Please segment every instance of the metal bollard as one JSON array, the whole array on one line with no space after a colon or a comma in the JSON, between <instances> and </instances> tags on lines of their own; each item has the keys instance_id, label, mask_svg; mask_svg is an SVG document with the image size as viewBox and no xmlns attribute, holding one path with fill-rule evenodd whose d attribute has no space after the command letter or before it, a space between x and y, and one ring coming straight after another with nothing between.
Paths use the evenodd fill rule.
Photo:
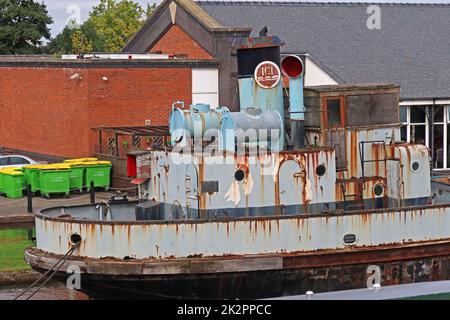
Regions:
<instances>
[{"instance_id":1,"label":"metal bollard","mask_svg":"<svg viewBox=\"0 0 450 320\"><path fill-rule=\"evenodd\" d=\"M90 202L91 204L95 204L95 194L94 183L92 180L90 183Z\"/></svg>"},{"instance_id":2,"label":"metal bollard","mask_svg":"<svg viewBox=\"0 0 450 320\"><path fill-rule=\"evenodd\" d=\"M31 185L29 183L26 188L27 200L27 212L32 214L33 212L32 198L33 196L31 189Z\"/></svg>"}]
</instances>

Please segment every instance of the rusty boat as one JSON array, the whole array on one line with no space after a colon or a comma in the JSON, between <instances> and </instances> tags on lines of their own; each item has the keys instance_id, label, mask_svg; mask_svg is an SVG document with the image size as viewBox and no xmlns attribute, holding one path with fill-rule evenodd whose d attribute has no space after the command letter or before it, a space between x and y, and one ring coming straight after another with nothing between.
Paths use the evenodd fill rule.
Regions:
<instances>
[{"instance_id":1,"label":"rusty boat","mask_svg":"<svg viewBox=\"0 0 450 320\"><path fill-rule=\"evenodd\" d=\"M26 249L25 259L36 271L47 272L73 248L73 253L55 274L56 279L64 283L70 274L66 272L68 266L77 266L81 274L81 291L96 299L126 298L135 299L254 299L303 294L307 291L322 292L366 287L375 270L380 270L379 283L385 285L450 279L450 208L448 203L433 196L429 152L426 146L400 141L399 104L399 87L393 84L375 83L304 87L304 65L301 57L294 55L280 56L281 38L274 36L241 39L237 45L240 111L232 112L226 107L213 108L205 104L184 105L182 101L174 102L170 118L170 146L149 151L137 157L139 200L104 202L93 205L54 207L35 212L36 246Z\"/></svg>"}]
</instances>

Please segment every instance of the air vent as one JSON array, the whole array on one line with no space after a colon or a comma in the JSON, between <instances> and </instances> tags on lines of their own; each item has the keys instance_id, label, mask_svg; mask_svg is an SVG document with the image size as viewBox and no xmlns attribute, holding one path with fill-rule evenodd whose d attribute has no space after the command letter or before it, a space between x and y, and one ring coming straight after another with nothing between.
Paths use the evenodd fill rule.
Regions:
<instances>
[{"instance_id":1,"label":"air vent","mask_svg":"<svg viewBox=\"0 0 450 320\"><path fill-rule=\"evenodd\" d=\"M356 242L356 235L354 234L345 234L343 238L343 241L345 245L354 245Z\"/></svg>"},{"instance_id":2,"label":"air vent","mask_svg":"<svg viewBox=\"0 0 450 320\"><path fill-rule=\"evenodd\" d=\"M413 161L411 164L411 171L415 173L417 173L420 169L420 163L417 161Z\"/></svg>"},{"instance_id":3,"label":"air vent","mask_svg":"<svg viewBox=\"0 0 450 320\"><path fill-rule=\"evenodd\" d=\"M373 190L375 197L380 198L378 197L383 197L385 192L384 185L382 183L378 183L373 186Z\"/></svg>"}]
</instances>

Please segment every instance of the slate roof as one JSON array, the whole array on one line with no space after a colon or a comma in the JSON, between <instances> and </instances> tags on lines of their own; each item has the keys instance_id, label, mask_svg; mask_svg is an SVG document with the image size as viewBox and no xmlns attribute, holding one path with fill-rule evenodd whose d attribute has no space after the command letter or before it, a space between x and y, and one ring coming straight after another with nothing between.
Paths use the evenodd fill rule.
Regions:
<instances>
[{"instance_id":1,"label":"slate roof","mask_svg":"<svg viewBox=\"0 0 450 320\"><path fill-rule=\"evenodd\" d=\"M373 82L386 82L401 85L401 99L450 98L450 4L410 4L352 3L263 2L198 1L199 5L224 27L249 27L253 29L252 34L257 35L263 26L267 26L270 34L279 36L285 41L282 53L294 53L307 52L333 72L335 78L342 83ZM369 30L366 23L369 16L366 9L371 5L379 5L381 12L381 30Z\"/></svg>"}]
</instances>

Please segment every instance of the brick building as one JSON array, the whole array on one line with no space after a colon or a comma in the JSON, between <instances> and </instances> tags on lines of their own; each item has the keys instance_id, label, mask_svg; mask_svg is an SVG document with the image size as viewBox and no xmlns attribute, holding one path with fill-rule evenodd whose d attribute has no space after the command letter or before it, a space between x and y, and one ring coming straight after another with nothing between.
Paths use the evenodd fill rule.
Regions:
<instances>
[{"instance_id":1,"label":"brick building","mask_svg":"<svg viewBox=\"0 0 450 320\"><path fill-rule=\"evenodd\" d=\"M76 157L85 157L93 154L96 137L92 128L108 126L126 126L167 125L169 112L174 101L183 100L187 105L196 99L193 89L200 86L204 79L204 74L216 73L217 63L213 60L182 59L134 60L69 60L37 57L1 57L0 65L0 146L5 148L51 160L59 158Z\"/></svg>"}]
</instances>

